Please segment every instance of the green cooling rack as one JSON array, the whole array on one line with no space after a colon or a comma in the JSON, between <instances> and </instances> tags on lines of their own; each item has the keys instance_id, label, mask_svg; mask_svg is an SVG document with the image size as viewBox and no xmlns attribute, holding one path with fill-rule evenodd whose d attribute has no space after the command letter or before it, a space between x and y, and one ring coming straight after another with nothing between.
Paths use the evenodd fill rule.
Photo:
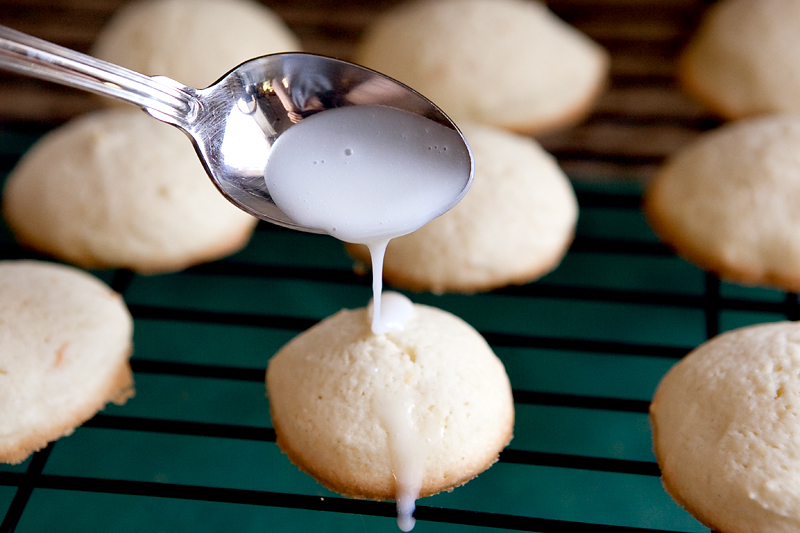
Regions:
<instances>
[{"instance_id":1,"label":"green cooling rack","mask_svg":"<svg viewBox=\"0 0 800 533\"><path fill-rule=\"evenodd\" d=\"M368 280L354 275L341 243L329 237L299 233L261 223L247 249L230 258L170 275L142 276L123 271L95 272L123 295L135 319L134 369L137 395L124 406L110 406L70 436L61 439L19 466L0 465L0 532L41 532L396 531L393 503L348 500L326 490L291 464L275 445L263 380L269 358L289 339L340 308L364 306L371 295ZM549 532L578 531L707 531L665 494L653 456L647 413L649 400L661 376L682 356L715 333L744 325L797 317L796 296L724 284L683 261L657 242L639 211L640 190L635 186L583 185L577 187L581 211L576 239L559 269L535 283L472 296L408 294L414 301L439 307L466 319L486 337L510 373L517 415L515 437L496 465L460 489L418 501L416 532L471 532L500 530ZM6 228L0 235L0 258L35 257L17 246ZM25 146L27 137L20 134L3 146Z\"/></svg>"}]
</instances>

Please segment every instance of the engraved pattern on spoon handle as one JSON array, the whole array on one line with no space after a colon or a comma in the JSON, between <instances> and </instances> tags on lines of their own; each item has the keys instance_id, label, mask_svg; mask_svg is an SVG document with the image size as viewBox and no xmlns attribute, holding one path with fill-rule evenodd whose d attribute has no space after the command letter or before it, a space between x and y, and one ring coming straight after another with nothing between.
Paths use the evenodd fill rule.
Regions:
<instances>
[{"instance_id":1,"label":"engraved pattern on spoon handle","mask_svg":"<svg viewBox=\"0 0 800 533\"><path fill-rule=\"evenodd\" d=\"M113 64L0 25L0 68L76 88L115 98L141 107L158 119L186 129L195 117L201 103L184 86L167 78L159 77L158 81L150 77Z\"/></svg>"}]
</instances>

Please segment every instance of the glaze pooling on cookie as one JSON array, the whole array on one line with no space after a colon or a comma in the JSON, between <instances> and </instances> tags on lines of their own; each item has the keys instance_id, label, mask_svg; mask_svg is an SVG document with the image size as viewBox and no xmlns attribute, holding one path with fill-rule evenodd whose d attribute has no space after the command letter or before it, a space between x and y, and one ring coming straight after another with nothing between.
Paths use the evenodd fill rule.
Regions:
<instances>
[{"instance_id":1,"label":"glaze pooling on cookie","mask_svg":"<svg viewBox=\"0 0 800 533\"><path fill-rule=\"evenodd\" d=\"M392 470L396 481L396 490L395 499L397 504L398 526L401 530L407 532L414 528L415 521L413 514L415 503L419 496L424 476L424 470L430 439L427 434L415 427L412 418L412 413L417 407L409 395L402 392L377 397L375 408L379 421L387 431L389 452L391 457Z\"/></svg>"},{"instance_id":2,"label":"glaze pooling on cookie","mask_svg":"<svg viewBox=\"0 0 800 533\"><path fill-rule=\"evenodd\" d=\"M380 310L376 313L374 308L375 300L371 300L368 306L368 312L374 318L377 314L379 317L380 327L384 329L380 333L399 332L404 330L406 322L414 315L414 304L406 297L399 293L391 291L382 292L380 301L382 304ZM372 328L374 333L375 325L373 321Z\"/></svg>"}]
</instances>

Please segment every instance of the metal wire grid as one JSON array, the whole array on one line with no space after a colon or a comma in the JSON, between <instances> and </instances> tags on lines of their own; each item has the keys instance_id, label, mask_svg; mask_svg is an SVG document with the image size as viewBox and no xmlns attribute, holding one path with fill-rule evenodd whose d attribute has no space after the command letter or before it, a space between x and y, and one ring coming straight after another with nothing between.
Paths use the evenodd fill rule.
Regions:
<instances>
[{"instance_id":1,"label":"metal wire grid","mask_svg":"<svg viewBox=\"0 0 800 533\"><path fill-rule=\"evenodd\" d=\"M314 492L305 494L248 489L234 486L212 486L85 475L47 473L50 454L73 437L65 438L37 454L20 469L0 469L0 486L13 488L14 494L5 511L0 532L37 530L24 527L26 514L44 512L37 507L28 511L32 495L44 490L155 497L166 501L187 500L283 508L299 514L293 518L301 523L309 512L326 512L391 518L395 513L393 504L350 500ZM796 296L727 286L712 276L696 272L705 285L700 293L673 291L563 285L556 279L497 291L488 296L518 300L615 303L676 308L700 313L704 338L734 325L720 326L724 314L747 312L747 323L784 317L796 318L799 310ZM131 285L152 281L120 270L107 279L113 287L134 301L129 305L138 325L146 321L221 325L279 330L290 336L302 331L321 318L194 308L182 301L160 306L137 303ZM654 358L674 362L694 346L665 342L646 343L575 336L550 336L533 333L480 330L495 350L527 349ZM246 441L272 445L275 435L268 426L207 422L125 414L124 408L98 415L75 434L91 430L211 437L229 442ZM572 531L579 523L580 531L691 531L697 529L654 529L611 523L594 523L527 515L523 508L519 514L439 507L422 500L417 511L421 531L425 523L475 526L510 530L551 532ZM205 279L232 278L248 281L263 279L319 283L364 293L368 283L345 269L254 264L234 259L199 267L174 276L200 276ZM653 461L629 459L516 448L514 442L501 456L499 464L512 468L530 466L599 473L610 476L609 485L618 474L657 479L658 469ZM645 416L649 399L534 389L515 387L514 394L518 415L517 427L535 423L519 416L526 406L546 406L579 411L629 413ZM151 359L148 353L138 353L132 362L136 378L161 375L263 385L264 368ZM680 264L669 251L657 243L622 236L605 238L579 235L564 263L581 263L581 254L614 256L613 263L624 270L627 259L660 258ZM611 209L638 217L638 195L590 192L579 195L584 214ZM3 258L31 256L11 243L1 248ZM289 232L262 226L257 233L269 239ZM656 506L649 511L657 514L667 512ZM439 302L448 307L447 297ZM481 476L470 484L480 484Z\"/></svg>"}]
</instances>

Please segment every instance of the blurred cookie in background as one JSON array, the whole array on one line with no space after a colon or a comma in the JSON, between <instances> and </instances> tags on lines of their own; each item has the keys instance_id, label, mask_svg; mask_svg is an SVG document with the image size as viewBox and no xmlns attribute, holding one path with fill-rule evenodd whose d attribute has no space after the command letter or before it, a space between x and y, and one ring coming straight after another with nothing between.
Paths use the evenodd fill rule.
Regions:
<instances>
[{"instance_id":1,"label":"blurred cookie in background","mask_svg":"<svg viewBox=\"0 0 800 533\"><path fill-rule=\"evenodd\" d=\"M390 286L417 291L471 293L490 290L508 285L528 283L553 270L561 261L573 239L578 215L578 205L572 185L553 157L533 139L488 126L475 124L463 124L463 132L472 149L475 160L475 175L471 189L453 209L414 232L390 241L384 259L384 279ZM347 252L364 266L369 265L369 253L365 246L346 244Z\"/></svg>"},{"instance_id":2,"label":"blurred cookie in background","mask_svg":"<svg viewBox=\"0 0 800 533\"><path fill-rule=\"evenodd\" d=\"M703 344L680 361L664 376L655 393L650 409L655 453L662 475L663 484L670 495L688 511L712 530L724 533L755 533L794 532L800 530L800 488L796 482L800 473L800 443L796 437L800 429L797 413L800 408L800 325L795 322L778 322L747 327L724 333Z\"/></svg>"},{"instance_id":3,"label":"blurred cookie in background","mask_svg":"<svg viewBox=\"0 0 800 533\"><path fill-rule=\"evenodd\" d=\"M534 134L571 125L580 121L588 114L607 82L610 58L603 48L576 29L562 21L539 2L516 0L411 0L388 10L368 26L355 54L355 61L401 81L429 98L456 122L467 121L484 123L524 133Z\"/></svg>"},{"instance_id":4,"label":"blurred cookie in background","mask_svg":"<svg viewBox=\"0 0 800 533\"><path fill-rule=\"evenodd\" d=\"M700 26L683 53L679 65L679 77L687 91L725 118L734 119L753 115L783 112L800 112L800 63L797 52L800 48L800 0L724 0L713 4L705 14Z\"/></svg>"},{"instance_id":5,"label":"blurred cookie in background","mask_svg":"<svg viewBox=\"0 0 800 533\"><path fill-rule=\"evenodd\" d=\"M150 76L159 75L168 77L194 88L204 88L212 84L237 65L253 58L274 53L300 50L299 40L280 18L263 4L249 0L137 0L123 6L100 32L90 52L93 56Z\"/></svg>"},{"instance_id":6,"label":"blurred cookie in background","mask_svg":"<svg viewBox=\"0 0 800 533\"><path fill-rule=\"evenodd\" d=\"M704 134L669 159L645 191L643 207L646 218L658 236L680 255L702 268L730 281L747 285L768 286L788 291L800 291L800 115L770 115L733 122Z\"/></svg>"},{"instance_id":7,"label":"blurred cookie in background","mask_svg":"<svg viewBox=\"0 0 800 533\"><path fill-rule=\"evenodd\" d=\"M142 273L170 272L223 257L241 249L249 239L258 220L230 204L213 185L184 133L135 109L112 108L82 116L46 134L22 158L7 178L2 197L3 217L21 245L85 268L123 268Z\"/></svg>"},{"instance_id":8,"label":"blurred cookie in background","mask_svg":"<svg viewBox=\"0 0 800 533\"><path fill-rule=\"evenodd\" d=\"M344 309L291 340L270 360L266 380L272 422L280 449L299 467L330 489L355 498L397 499L401 516L411 511L414 499L459 487L491 466L512 437L515 417L512 390L502 363L478 332L458 317L434 307L414 304L398 293L384 293L383 309L391 303L404 305L402 330L379 335L371 331L372 308Z\"/></svg>"}]
</instances>

